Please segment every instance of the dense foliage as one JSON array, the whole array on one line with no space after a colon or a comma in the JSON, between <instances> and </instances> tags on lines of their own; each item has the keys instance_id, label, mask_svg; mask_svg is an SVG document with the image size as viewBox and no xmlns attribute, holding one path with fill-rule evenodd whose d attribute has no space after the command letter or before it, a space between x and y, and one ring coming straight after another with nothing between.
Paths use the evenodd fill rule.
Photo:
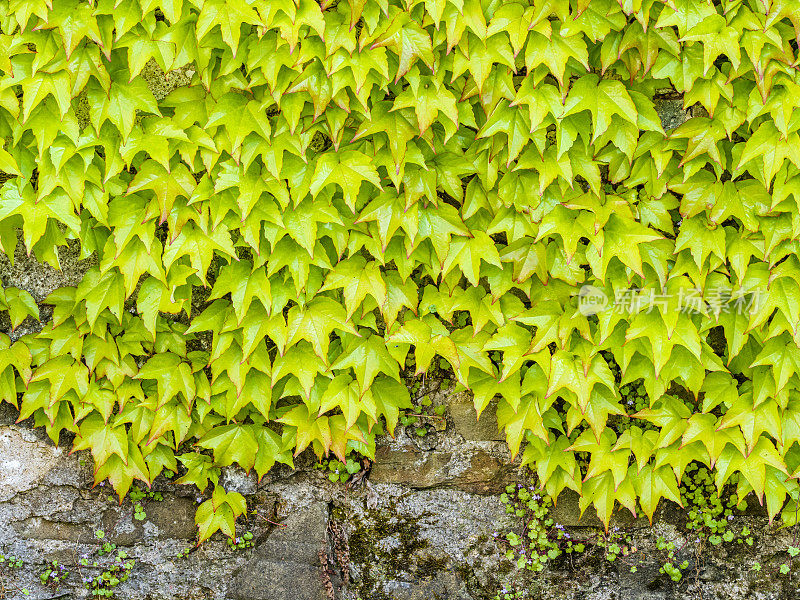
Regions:
<instances>
[{"instance_id":1,"label":"dense foliage","mask_svg":"<svg viewBox=\"0 0 800 600\"><path fill-rule=\"evenodd\" d=\"M401 410L410 407L408 377L442 365L473 395L478 413L499 396L497 414L513 455L520 451L552 498L570 487L607 522L615 504L652 516L661 497L680 503L678 483L694 461L710 467L718 489L734 484L740 498L752 490L773 515L797 500L800 457L800 260L799 11L792 0L281 0L0 0L0 169L9 176L0 190L0 247L12 258L19 239L40 260L58 266L58 246L77 239L83 256L97 259L79 286L51 293L52 316L39 333L0 338L0 397L46 428L54 441L63 430L75 432L74 450L91 449L98 481L108 478L122 497L136 478L148 484L165 469L182 471L181 481L215 489L197 516L203 538L220 528L229 535L245 501L217 485L219 467L234 463L262 475L307 448L346 463L349 450L373 457L376 433L394 430ZM40 310L27 293L7 287L0 298L15 326ZM191 80L162 98L142 76L153 65ZM665 133L654 103L682 101L691 118Z\"/></svg>"}]
</instances>

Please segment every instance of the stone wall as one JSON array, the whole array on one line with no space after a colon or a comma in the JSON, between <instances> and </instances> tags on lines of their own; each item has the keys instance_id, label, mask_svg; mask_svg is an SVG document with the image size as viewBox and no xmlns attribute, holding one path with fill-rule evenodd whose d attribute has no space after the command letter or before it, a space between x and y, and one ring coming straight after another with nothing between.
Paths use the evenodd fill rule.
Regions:
<instances>
[{"instance_id":1,"label":"stone wall","mask_svg":"<svg viewBox=\"0 0 800 600\"><path fill-rule=\"evenodd\" d=\"M488 600L504 588L526 589L526 598L583 600L790 599L800 597L798 578L776 573L791 541L791 532L774 530L759 509L735 518L732 529L747 524L754 533L754 546L730 544L697 552L682 533L686 516L676 507L662 507L653 525L620 514L615 526L632 537L638 570L631 574L628 562L605 560L602 549L591 545L580 556L562 557L540 574L517 570L504 556L508 546L494 532L521 531L522 522L506 513L498 494L518 476L503 443L497 441L491 409L477 423L460 396L450 398L447 426L428 441L400 430L395 440L381 439L377 459L359 486L331 483L323 472L313 468L313 456L300 455L297 469L279 468L259 482L237 470L224 471L224 486L245 493L251 513L239 527L253 532L253 548L232 550L219 533L196 549L194 515L197 502L205 497L195 490L160 479L152 488L161 492L163 500L143 500L146 518L136 521L130 500L120 505L107 487L92 487L91 458L54 446L41 431L14 422L13 410L4 410L0 419L0 550L24 560L21 569L1 569L0 598L36 598L85 598L82 577L96 576L102 568L80 566L80 556L96 560L97 530L136 561L129 579L116 588L116 598L150 599L325 600L331 592L337 600ZM552 514L576 539L593 537L600 523L589 512L580 519L575 497L563 494ZM674 583L658 570L663 559L654 544L658 535L677 544L679 561L690 560L683 582ZM71 571L57 591L40 584L39 575L53 559ZM319 553L328 557L330 584L327 591Z\"/></svg>"}]
</instances>

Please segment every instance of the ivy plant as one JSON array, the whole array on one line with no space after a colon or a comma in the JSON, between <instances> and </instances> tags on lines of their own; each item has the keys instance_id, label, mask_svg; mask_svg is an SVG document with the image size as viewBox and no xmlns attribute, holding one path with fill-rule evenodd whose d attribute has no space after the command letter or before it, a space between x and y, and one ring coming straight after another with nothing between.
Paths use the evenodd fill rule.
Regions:
<instances>
[{"instance_id":1,"label":"ivy plant","mask_svg":"<svg viewBox=\"0 0 800 600\"><path fill-rule=\"evenodd\" d=\"M374 459L376 434L393 433L403 410L412 409L408 379L445 364L457 390L470 391L478 414L494 400L511 452L533 469L549 498L569 487L606 522L618 507L651 517L661 499L682 503L679 485L689 464L703 464L720 495L735 476L737 499L751 494L774 516L796 521L800 459L800 323L798 50L800 19L792 2L757 0L336 0L127 0L0 0L0 249L11 261L18 250L60 269L59 248L75 244L92 266L78 285L56 289L38 306L27 292L6 286L0 298L12 330L0 335L0 397L57 440L63 430L75 434L73 449L92 452L96 482L108 480L122 499L136 480L145 487L166 470L213 494L197 512L201 540L220 530L233 537L236 517L246 509L243 497L219 487L219 469L232 464L261 476L306 450L345 463L352 453ZM155 71L185 84L165 90ZM41 328L17 329L24 318L41 319ZM662 124L666 106L679 116Z\"/></svg>"}]
</instances>

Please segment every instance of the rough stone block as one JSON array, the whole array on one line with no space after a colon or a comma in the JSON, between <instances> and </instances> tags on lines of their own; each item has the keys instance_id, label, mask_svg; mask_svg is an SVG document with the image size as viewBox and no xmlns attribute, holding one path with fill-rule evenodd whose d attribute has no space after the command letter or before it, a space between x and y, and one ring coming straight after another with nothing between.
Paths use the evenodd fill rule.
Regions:
<instances>
[{"instance_id":1,"label":"rough stone block","mask_svg":"<svg viewBox=\"0 0 800 600\"><path fill-rule=\"evenodd\" d=\"M55 540L75 542L84 542L91 537L91 531L88 526L79 524L58 522L36 517L15 523L14 522L13 527L19 536L26 539L41 540Z\"/></svg>"},{"instance_id":2,"label":"rough stone block","mask_svg":"<svg viewBox=\"0 0 800 600\"><path fill-rule=\"evenodd\" d=\"M250 473L245 473L245 471L239 467L234 466L226 467L221 470L220 484L228 491L234 491L245 495L254 494L257 490L257 479L255 471L251 469Z\"/></svg>"},{"instance_id":3,"label":"rough stone block","mask_svg":"<svg viewBox=\"0 0 800 600\"><path fill-rule=\"evenodd\" d=\"M82 279L86 271L97 261L94 256L81 259L79 243L70 240L67 246L59 246L58 251L59 265L50 265L46 263L40 263L33 254L28 257L22 237L23 232L19 231L17 244L13 264L4 253L0 252L0 278L5 286L12 286L29 291L37 302L42 302L51 292L60 287L77 285Z\"/></svg>"},{"instance_id":4,"label":"rough stone block","mask_svg":"<svg viewBox=\"0 0 800 600\"><path fill-rule=\"evenodd\" d=\"M272 560L262 559L247 565L237 574L230 588L229 597L238 600L277 600L281 599L304 600L326 600L326 596L322 585L319 567L287 560Z\"/></svg>"},{"instance_id":5,"label":"rough stone block","mask_svg":"<svg viewBox=\"0 0 800 600\"><path fill-rule=\"evenodd\" d=\"M498 427L496 413L497 401L492 401L481 414L479 419L472 400L467 394L459 394L454 397L448 408L456 432L467 440L478 441L503 441L505 437Z\"/></svg>"},{"instance_id":6,"label":"rough stone block","mask_svg":"<svg viewBox=\"0 0 800 600\"><path fill-rule=\"evenodd\" d=\"M0 488L0 501L7 501L19 493L32 489L59 463L59 459L63 454L63 449L42 443L38 443L26 440L18 429L13 427L0 427L0 480L3 484Z\"/></svg>"},{"instance_id":7,"label":"rough stone block","mask_svg":"<svg viewBox=\"0 0 800 600\"><path fill-rule=\"evenodd\" d=\"M189 539L194 539L197 529L194 519L196 508L195 504L187 498L169 496L165 496L162 502L145 502L146 520L154 526L158 538Z\"/></svg>"},{"instance_id":8,"label":"rough stone block","mask_svg":"<svg viewBox=\"0 0 800 600\"><path fill-rule=\"evenodd\" d=\"M683 97L677 97L675 98L655 98L654 103L656 111L660 117L662 126L666 132L679 126L689 118L687 111L683 107Z\"/></svg>"},{"instance_id":9,"label":"rough stone block","mask_svg":"<svg viewBox=\"0 0 800 600\"><path fill-rule=\"evenodd\" d=\"M293 513L283 521L284 527L273 530L257 547L251 560L235 573L228 592L229 597L239 600L277 600L282 598L297 600L326 600L321 580L318 554L320 550L327 550L326 533L328 518L328 508L324 502L316 502Z\"/></svg>"},{"instance_id":10,"label":"rough stone block","mask_svg":"<svg viewBox=\"0 0 800 600\"><path fill-rule=\"evenodd\" d=\"M443 570L433 576L425 578L414 578L410 580L394 580L386 582L383 586L383 592L394 600L428 600L436 598L446 598L450 600L471 600L472 596L468 593L463 582L452 571Z\"/></svg>"},{"instance_id":11,"label":"rough stone block","mask_svg":"<svg viewBox=\"0 0 800 600\"><path fill-rule=\"evenodd\" d=\"M375 483L387 483L405 485L414 488L451 487L477 493L499 493L510 481L510 466L503 463L497 458L482 450L475 448L463 451L456 454L449 452L421 452L409 447L395 448L383 446L378 448L369 479Z\"/></svg>"}]
</instances>

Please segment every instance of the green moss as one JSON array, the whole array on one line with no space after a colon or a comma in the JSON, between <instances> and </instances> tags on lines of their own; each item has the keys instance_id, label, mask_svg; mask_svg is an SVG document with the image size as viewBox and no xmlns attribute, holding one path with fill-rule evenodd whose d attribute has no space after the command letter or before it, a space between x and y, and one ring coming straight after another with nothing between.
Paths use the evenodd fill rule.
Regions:
<instances>
[{"instance_id":1,"label":"green moss","mask_svg":"<svg viewBox=\"0 0 800 600\"><path fill-rule=\"evenodd\" d=\"M502 576L507 575L514 570L514 565L511 561L505 560L498 565L497 569L497 573Z\"/></svg>"},{"instance_id":2,"label":"green moss","mask_svg":"<svg viewBox=\"0 0 800 600\"><path fill-rule=\"evenodd\" d=\"M79 124L83 128L88 127L91 123L89 109L89 105L86 90L84 89L73 99L75 114Z\"/></svg>"},{"instance_id":3,"label":"green moss","mask_svg":"<svg viewBox=\"0 0 800 600\"><path fill-rule=\"evenodd\" d=\"M351 559L358 567L358 576L354 578L354 589L360 596L374 600L388 600L388 596L381 590L381 583L403 573L410 573L417 577L429 577L447 566L447 559L441 559L429 554L420 558L420 552L428 548L428 542L419 536L419 523L425 514L412 518L399 517L393 503L388 508L368 512L365 518L356 522L355 530L349 535L349 546ZM341 509L333 509L332 516L337 519Z\"/></svg>"},{"instance_id":4,"label":"green moss","mask_svg":"<svg viewBox=\"0 0 800 600\"><path fill-rule=\"evenodd\" d=\"M193 65L165 73L160 68L152 57L145 65L141 72L142 77L157 100L161 100L176 88L189 85L192 78L190 74L194 74L195 68Z\"/></svg>"},{"instance_id":5,"label":"green moss","mask_svg":"<svg viewBox=\"0 0 800 600\"><path fill-rule=\"evenodd\" d=\"M460 579L463 581L473 597L483 599L490 598L490 592L481 585L481 583L476 576L473 569L469 565L463 564L455 565L455 570ZM492 582L492 585L488 586L492 589L496 587L495 582Z\"/></svg>"},{"instance_id":6,"label":"green moss","mask_svg":"<svg viewBox=\"0 0 800 600\"><path fill-rule=\"evenodd\" d=\"M416 576L423 578L436 576L437 574L446 569L449 561L445 558L426 554L425 556L421 557L417 561L415 572Z\"/></svg>"}]
</instances>

